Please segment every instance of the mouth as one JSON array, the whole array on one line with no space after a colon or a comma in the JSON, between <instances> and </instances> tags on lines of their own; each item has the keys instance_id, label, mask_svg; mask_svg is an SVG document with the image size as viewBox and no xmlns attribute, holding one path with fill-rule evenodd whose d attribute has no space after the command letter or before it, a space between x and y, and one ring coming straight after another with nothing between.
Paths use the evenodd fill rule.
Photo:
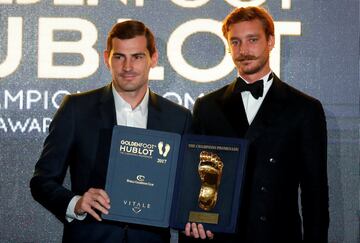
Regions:
<instances>
[{"instance_id":1,"label":"mouth","mask_svg":"<svg viewBox=\"0 0 360 243\"><path fill-rule=\"evenodd\" d=\"M243 65L247 65L251 64L254 60L255 59L242 59L238 60L239 63Z\"/></svg>"},{"instance_id":2,"label":"mouth","mask_svg":"<svg viewBox=\"0 0 360 243\"><path fill-rule=\"evenodd\" d=\"M127 73L125 74L121 74L120 76L124 79L134 79L137 75L133 73L129 74L131 73Z\"/></svg>"},{"instance_id":3,"label":"mouth","mask_svg":"<svg viewBox=\"0 0 360 243\"><path fill-rule=\"evenodd\" d=\"M257 59L256 58L255 56L242 56L236 59L237 62L248 63Z\"/></svg>"}]
</instances>

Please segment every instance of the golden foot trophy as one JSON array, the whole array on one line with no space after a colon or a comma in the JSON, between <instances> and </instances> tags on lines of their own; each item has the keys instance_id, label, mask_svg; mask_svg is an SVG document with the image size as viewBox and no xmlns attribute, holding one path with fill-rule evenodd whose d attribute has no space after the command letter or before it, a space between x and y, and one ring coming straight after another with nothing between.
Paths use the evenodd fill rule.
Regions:
<instances>
[{"instance_id":1,"label":"golden foot trophy","mask_svg":"<svg viewBox=\"0 0 360 243\"><path fill-rule=\"evenodd\" d=\"M202 151L200 154L200 161L198 167L198 171L200 176L201 182L201 186L199 196L199 207L206 211L209 211L215 207L217 200L218 190L220 183L222 175L223 163L218 155L212 152Z\"/></svg>"}]
</instances>

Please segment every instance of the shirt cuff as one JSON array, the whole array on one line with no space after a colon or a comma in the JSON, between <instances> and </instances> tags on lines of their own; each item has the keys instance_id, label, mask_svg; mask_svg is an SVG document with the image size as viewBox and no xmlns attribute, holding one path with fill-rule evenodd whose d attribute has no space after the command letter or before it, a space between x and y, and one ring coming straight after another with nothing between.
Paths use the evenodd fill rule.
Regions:
<instances>
[{"instance_id":1,"label":"shirt cuff","mask_svg":"<svg viewBox=\"0 0 360 243\"><path fill-rule=\"evenodd\" d=\"M179 241L179 235L178 230L176 230L172 228L170 228L170 235L171 235L170 239L170 243L178 243Z\"/></svg>"},{"instance_id":2,"label":"shirt cuff","mask_svg":"<svg viewBox=\"0 0 360 243\"><path fill-rule=\"evenodd\" d=\"M81 196L76 195L78 196L74 196L69 203L66 212L66 219L69 223L73 221L75 219L80 220L84 220L87 215L87 213L85 213L81 215L76 214L75 211L75 206L78 201L81 197Z\"/></svg>"}]
</instances>

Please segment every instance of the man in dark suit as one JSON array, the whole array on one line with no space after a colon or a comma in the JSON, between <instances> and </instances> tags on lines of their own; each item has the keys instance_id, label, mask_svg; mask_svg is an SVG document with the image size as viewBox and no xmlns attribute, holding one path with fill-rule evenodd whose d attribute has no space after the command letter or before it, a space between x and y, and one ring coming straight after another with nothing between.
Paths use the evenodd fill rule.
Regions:
<instances>
[{"instance_id":1,"label":"man in dark suit","mask_svg":"<svg viewBox=\"0 0 360 243\"><path fill-rule=\"evenodd\" d=\"M274 45L274 25L271 16L263 9L259 7L237 8L225 18L222 29L223 33L228 42L233 61L238 71L238 78L228 85L197 100L194 106L193 125L195 133L218 136L235 137L248 139L250 143L246 171L242 206L239 213L237 234L215 234L214 240L220 242L292 243L301 242L326 243L329 223L327 169L327 134L325 117L321 102L293 88L279 79L271 70L269 64L269 55ZM205 231L201 224L187 223L185 232L187 236L204 239L214 237L210 231ZM299 190L301 197L301 216L299 211L298 198Z\"/></svg>"},{"instance_id":2,"label":"man in dark suit","mask_svg":"<svg viewBox=\"0 0 360 243\"><path fill-rule=\"evenodd\" d=\"M170 236L169 229L164 229L107 221L101 219L100 213L107 214L111 204L111 200L104 189L110 146L112 129L114 124L172 132L181 134L187 131L190 126L191 118L191 113L186 109L165 99L150 91L148 87L148 77L150 69L156 66L158 58L154 37L150 30L142 23L137 21L126 21L114 25L108 36L107 43L107 48L104 52L104 60L112 75L112 83L104 87L84 93L71 95L65 97L50 126L49 134L45 141L42 153L35 167L35 171L30 183L32 196L64 223L63 242L169 242ZM63 186L64 177L68 168L70 169L71 185L71 191Z\"/></svg>"}]
</instances>

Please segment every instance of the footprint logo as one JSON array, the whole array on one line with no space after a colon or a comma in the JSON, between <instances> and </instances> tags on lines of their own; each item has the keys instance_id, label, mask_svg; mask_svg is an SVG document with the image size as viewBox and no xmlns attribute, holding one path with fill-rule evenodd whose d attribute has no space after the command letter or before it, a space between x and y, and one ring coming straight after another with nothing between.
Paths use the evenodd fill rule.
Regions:
<instances>
[{"instance_id":1,"label":"footprint logo","mask_svg":"<svg viewBox=\"0 0 360 243\"><path fill-rule=\"evenodd\" d=\"M163 155L165 158L168 154L170 150L170 145L168 144L165 145L165 150L163 154Z\"/></svg>"},{"instance_id":2,"label":"footprint logo","mask_svg":"<svg viewBox=\"0 0 360 243\"><path fill-rule=\"evenodd\" d=\"M158 148L160 156L161 155L163 155L163 143L161 140L158 144Z\"/></svg>"},{"instance_id":3,"label":"footprint logo","mask_svg":"<svg viewBox=\"0 0 360 243\"><path fill-rule=\"evenodd\" d=\"M158 148L159 154L163 156L163 157L167 157L168 154L171 148L169 144L166 143L164 147L164 144L161 140L158 144Z\"/></svg>"}]
</instances>

